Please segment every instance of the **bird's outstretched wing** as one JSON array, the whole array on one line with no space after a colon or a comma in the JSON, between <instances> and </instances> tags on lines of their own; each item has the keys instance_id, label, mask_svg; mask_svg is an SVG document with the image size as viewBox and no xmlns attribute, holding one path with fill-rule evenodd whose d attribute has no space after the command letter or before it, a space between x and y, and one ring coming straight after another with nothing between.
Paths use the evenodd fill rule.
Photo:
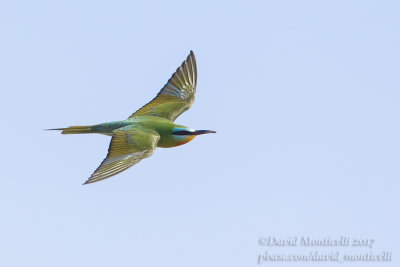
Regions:
<instances>
[{"instance_id":1,"label":"bird's outstretched wing","mask_svg":"<svg viewBox=\"0 0 400 267\"><path fill-rule=\"evenodd\" d=\"M160 137L158 133L154 131L145 129L137 128L131 125L115 130L110 144L107 156L91 176L84 184L93 183L108 178L121 172L136 164L143 159L152 155L155 150Z\"/></svg>"},{"instance_id":2,"label":"bird's outstretched wing","mask_svg":"<svg viewBox=\"0 0 400 267\"><path fill-rule=\"evenodd\" d=\"M197 82L197 71L195 57L192 50L189 55L187 58L176 71L160 91L154 99L134 113L129 118L146 115L155 116L165 118L173 122L177 117L190 108L194 101Z\"/></svg>"}]
</instances>

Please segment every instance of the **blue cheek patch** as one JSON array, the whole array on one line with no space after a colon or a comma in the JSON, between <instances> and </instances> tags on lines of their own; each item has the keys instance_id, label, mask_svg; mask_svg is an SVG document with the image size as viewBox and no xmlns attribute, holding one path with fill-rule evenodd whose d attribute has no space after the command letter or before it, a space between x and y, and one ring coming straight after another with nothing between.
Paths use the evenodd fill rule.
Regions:
<instances>
[{"instance_id":1,"label":"blue cheek patch","mask_svg":"<svg viewBox=\"0 0 400 267\"><path fill-rule=\"evenodd\" d=\"M173 131L189 131L190 129L189 128L179 127L174 127Z\"/></svg>"}]
</instances>

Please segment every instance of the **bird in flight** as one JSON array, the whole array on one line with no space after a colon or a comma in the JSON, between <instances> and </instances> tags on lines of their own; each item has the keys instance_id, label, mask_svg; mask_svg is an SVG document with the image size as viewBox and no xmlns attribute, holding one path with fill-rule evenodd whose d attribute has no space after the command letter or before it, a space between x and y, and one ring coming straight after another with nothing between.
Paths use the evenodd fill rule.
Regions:
<instances>
[{"instance_id":1,"label":"bird in flight","mask_svg":"<svg viewBox=\"0 0 400 267\"><path fill-rule=\"evenodd\" d=\"M60 130L62 134L76 134L97 133L107 135L112 137L106 157L99 166L84 184L97 182L115 175L131 167L143 159L152 155L157 147L167 148L182 145L192 140L198 135L217 132L209 130L195 130L186 126L175 124L174 121L184 112L189 109L194 102L197 82L197 70L195 58L193 51L191 51L187 58L176 71L160 91L155 98L131 115L128 119L124 120L109 122L90 126L71 126L67 128L48 129L51 130Z\"/></svg>"}]
</instances>

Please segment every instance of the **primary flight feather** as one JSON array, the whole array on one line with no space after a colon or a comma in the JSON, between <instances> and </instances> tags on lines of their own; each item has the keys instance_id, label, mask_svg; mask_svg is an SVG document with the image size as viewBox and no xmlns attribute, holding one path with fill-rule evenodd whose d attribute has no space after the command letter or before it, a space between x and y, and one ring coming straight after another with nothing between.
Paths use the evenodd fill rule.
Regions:
<instances>
[{"instance_id":1,"label":"primary flight feather","mask_svg":"<svg viewBox=\"0 0 400 267\"><path fill-rule=\"evenodd\" d=\"M73 126L66 128L49 129L52 130L61 130L63 134L72 134L97 133L112 136L107 156L99 166L84 184L94 183L117 174L131 167L143 159L152 155L157 147L175 147L186 143L194 139L197 135L209 133L215 133L215 131L205 130L194 130L188 127L174 123L177 117L190 108L194 101L197 82L197 70L195 57L192 50L189 55L164 86L153 100L148 103L134 113L127 120L116 121L89 126Z\"/></svg>"}]
</instances>

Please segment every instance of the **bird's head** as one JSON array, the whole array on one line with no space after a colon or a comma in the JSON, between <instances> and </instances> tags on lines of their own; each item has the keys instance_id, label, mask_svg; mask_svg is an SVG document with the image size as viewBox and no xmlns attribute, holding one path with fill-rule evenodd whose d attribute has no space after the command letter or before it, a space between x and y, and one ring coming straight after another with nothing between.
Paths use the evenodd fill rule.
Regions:
<instances>
[{"instance_id":1,"label":"bird's head","mask_svg":"<svg viewBox=\"0 0 400 267\"><path fill-rule=\"evenodd\" d=\"M194 139L196 136L209 133L216 133L216 131L208 130L195 130L188 127L182 126L177 126L173 128L172 134L175 140L176 138L177 142L177 146L182 145Z\"/></svg>"}]
</instances>

